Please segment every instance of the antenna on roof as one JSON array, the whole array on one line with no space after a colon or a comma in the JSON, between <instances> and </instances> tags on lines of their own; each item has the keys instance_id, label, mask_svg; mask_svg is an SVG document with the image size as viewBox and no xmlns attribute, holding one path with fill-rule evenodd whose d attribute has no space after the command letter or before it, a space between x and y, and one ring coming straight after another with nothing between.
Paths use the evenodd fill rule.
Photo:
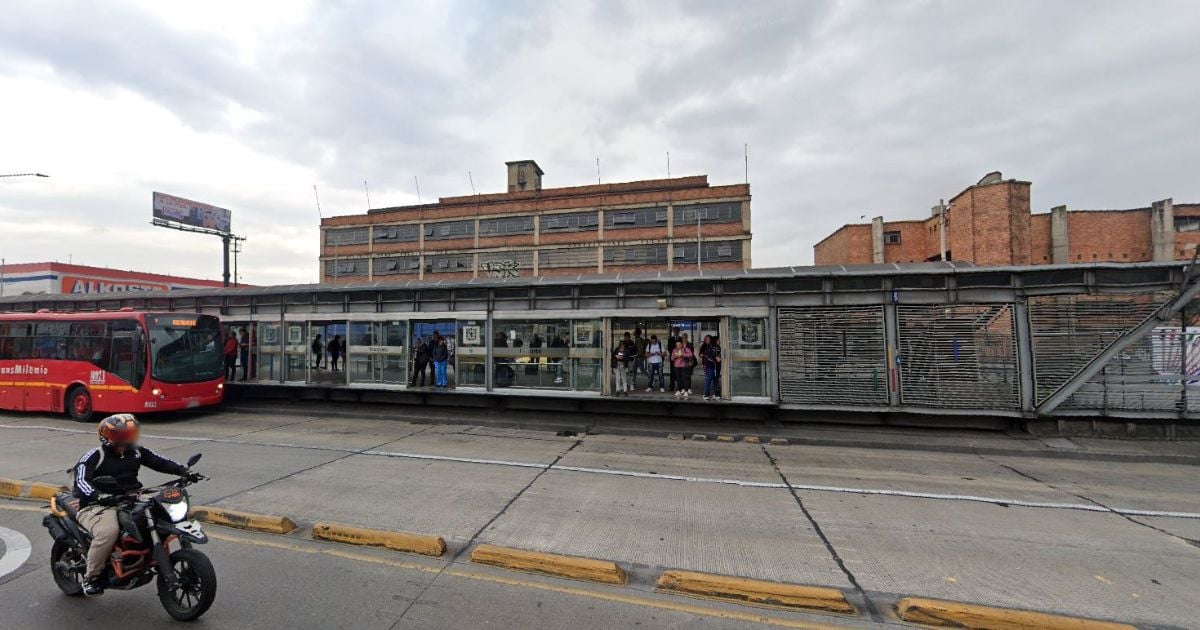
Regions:
<instances>
[{"instance_id":1,"label":"antenna on roof","mask_svg":"<svg viewBox=\"0 0 1200 630\"><path fill-rule=\"evenodd\" d=\"M366 196L367 205L368 213L371 209L371 204L369 196L369 191L368 184L366 180L364 180L364 188Z\"/></svg>"},{"instance_id":2,"label":"antenna on roof","mask_svg":"<svg viewBox=\"0 0 1200 630\"><path fill-rule=\"evenodd\" d=\"M414 182L416 187L416 191L418 198L418 203L421 203L421 196L419 187L419 183L418 179L416 175L414 175Z\"/></svg>"},{"instance_id":3,"label":"antenna on roof","mask_svg":"<svg viewBox=\"0 0 1200 630\"><path fill-rule=\"evenodd\" d=\"M473 181L473 177L471 172L469 169L468 174L468 175L473 195L477 195L478 194L475 188Z\"/></svg>"},{"instance_id":4,"label":"antenna on roof","mask_svg":"<svg viewBox=\"0 0 1200 630\"><path fill-rule=\"evenodd\" d=\"M671 175L670 162L670 152L666 151L666 156L667 178L670 179Z\"/></svg>"},{"instance_id":5,"label":"antenna on roof","mask_svg":"<svg viewBox=\"0 0 1200 630\"><path fill-rule=\"evenodd\" d=\"M748 184L748 143L744 143L744 159L745 179L745 183Z\"/></svg>"},{"instance_id":6,"label":"antenna on roof","mask_svg":"<svg viewBox=\"0 0 1200 630\"><path fill-rule=\"evenodd\" d=\"M596 160L597 181L598 185L601 183L600 168L600 159L597 155Z\"/></svg>"},{"instance_id":7,"label":"antenna on roof","mask_svg":"<svg viewBox=\"0 0 1200 630\"><path fill-rule=\"evenodd\" d=\"M316 200L316 206L319 214L319 218L323 219L323 213L322 213L319 201L319 197L316 185L314 183L313 188L314 192L314 196Z\"/></svg>"}]
</instances>

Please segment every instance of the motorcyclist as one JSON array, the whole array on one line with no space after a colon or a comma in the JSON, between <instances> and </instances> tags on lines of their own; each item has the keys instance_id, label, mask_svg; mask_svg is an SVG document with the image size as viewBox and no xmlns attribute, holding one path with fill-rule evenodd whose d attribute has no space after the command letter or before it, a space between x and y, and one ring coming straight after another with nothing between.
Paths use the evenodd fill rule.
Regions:
<instances>
[{"instance_id":1,"label":"motorcyclist","mask_svg":"<svg viewBox=\"0 0 1200 630\"><path fill-rule=\"evenodd\" d=\"M126 413L113 415L101 420L98 426L100 446L91 450L82 456L74 468L74 495L81 502L76 521L91 533L92 539L87 558L85 578L82 586L84 595L91 597L102 595L104 589L100 578L119 535L118 510L121 495L142 488L138 478L139 470L143 465L162 473L181 476L190 475L187 467L156 454L148 448L137 444L139 436L139 422L133 414ZM110 477L114 480L107 484L95 482L98 477Z\"/></svg>"}]
</instances>

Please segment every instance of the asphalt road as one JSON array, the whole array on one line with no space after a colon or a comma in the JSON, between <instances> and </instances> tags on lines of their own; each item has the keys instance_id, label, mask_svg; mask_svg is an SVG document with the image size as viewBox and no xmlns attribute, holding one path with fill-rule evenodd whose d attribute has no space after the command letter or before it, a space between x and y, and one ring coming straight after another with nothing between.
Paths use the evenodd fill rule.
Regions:
<instances>
[{"instance_id":1,"label":"asphalt road","mask_svg":"<svg viewBox=\"0 0 1200 630\"><path fill-rule=\"evenodd\" d=\"M899 449L820 445L761 445L608 434L556 435L548 431L407 422L402 411L393 419L337 417L310 412L215 413L146 420L144 443L179 460L196 451L212 481L194 487L194 503L291 516L303 527L285 537L209 527L216 538L207 548L219 572L220 595L200 625L210 627L374 628L509 627L732 627L762 623L862 627L898 624L891 609L901 596L920 596L1131 622L1144 627L1193 627L1200 604L1200 467L1179 463L1066 459L1044 451L937 452L924 446L919 431L895 435ZM0 609L5 627L121 627L168 620L150 589L109 594L98 601L74 601L59 595L46 569L48 547L35 502L0 501L0 525L33 541L30 558L0 580ZM664 567L841 588L861 612L855 618L798 614L704 601L653 592L653 580ZM0 477L64 483L64 470L96 441L91 429L52 416L4 415L0 417ZM466 552L480 542L617 561L631 573L631 585L613 588L470 565ZM321 520L444 536L450 549L442 560L310 541L305 526ZM927 441L954 445L954 437L939 433Z\"/></svg>"}]
</instances>

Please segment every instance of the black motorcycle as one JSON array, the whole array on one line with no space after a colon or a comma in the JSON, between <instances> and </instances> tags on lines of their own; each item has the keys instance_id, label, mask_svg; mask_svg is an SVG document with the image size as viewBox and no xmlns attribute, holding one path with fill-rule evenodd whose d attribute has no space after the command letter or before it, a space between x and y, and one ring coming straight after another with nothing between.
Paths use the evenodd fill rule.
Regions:
<instances>
[{"instance_id":1,"label":"black motorcycle","mask_svg":"<svg viewBox=\"0 0 1200 630\"><path fill-rule=\"evenodd\" d=\"M170 616L182 622L197 619L207 611L215 599L217 586L216 575L209 558L191 545L206 543L208 539L197 522L188 519L189 508L187 486L206 477L191 474L161 485L134 491L119 498L118 520L120 532L109 562L101 579L108 589L130 590L147 584L157 576L157 586L160 602ZM51 569L56 584L68 596L80 596L91 536L76 520L80 501L64 491L51 499L51 513L42 520L54 540L51 552ZM111 477L99 477L94 480L100 486L116 483ZM186 462L189 469L201 458L197 453Z\"/></svg>"}]
</instances>

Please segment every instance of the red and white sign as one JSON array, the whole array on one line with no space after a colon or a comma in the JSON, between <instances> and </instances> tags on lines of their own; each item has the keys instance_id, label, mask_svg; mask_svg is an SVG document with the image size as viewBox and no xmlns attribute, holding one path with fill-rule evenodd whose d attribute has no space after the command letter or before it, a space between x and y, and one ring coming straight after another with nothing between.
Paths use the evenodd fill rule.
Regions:
<instances>
[{"instance_id":1,"label":"red and white sign","mask_svg":"<svg viewBox=\"0 0 1200 630\"><path fill-rule=\"evenodd\" d=\"M172 289L169 285L138 281L116 281L64 275L61 279L61 293L66 294L102 294L141 291L164 291Z\"/></svg>"}]
</instances>

